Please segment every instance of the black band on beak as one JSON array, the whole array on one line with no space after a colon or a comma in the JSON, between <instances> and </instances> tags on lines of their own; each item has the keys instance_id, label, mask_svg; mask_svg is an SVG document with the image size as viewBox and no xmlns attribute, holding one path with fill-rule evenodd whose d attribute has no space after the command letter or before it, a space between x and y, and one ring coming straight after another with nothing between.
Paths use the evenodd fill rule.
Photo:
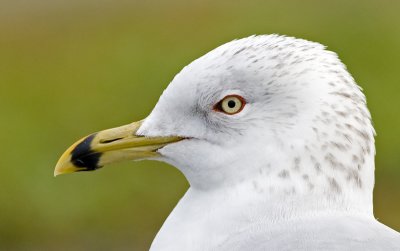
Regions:
<instances>
[{"instance_id":1,"label":"black band on beak","mask_svg":"<svg viewBox=\"0 0 400 251\"><path fill-rule=\"evenodd\" d=\"M84 169L79 169L79 171L92 171L100 168L102 167L98 165L100 157L102 154L100 152L96 152L91 149L91 144L96 134L92 134L86 138L74 148L74 149L71 153L71 162L77 167L82 168L86 168Z\"/></svg>"}]
</instances>

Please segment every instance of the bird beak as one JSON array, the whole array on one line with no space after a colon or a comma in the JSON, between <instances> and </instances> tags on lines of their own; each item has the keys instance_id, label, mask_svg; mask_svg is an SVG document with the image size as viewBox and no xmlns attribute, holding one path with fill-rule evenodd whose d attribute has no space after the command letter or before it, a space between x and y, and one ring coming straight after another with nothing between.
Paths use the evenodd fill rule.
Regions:
<instances>
[{"instance_id":1,"label":"bird beak","mask_svg":"<svg viewBox=\"0 0 400 251\"><path fill-rule=\"evenodd\" d=\"M157 150L169 144L184 139L180 137L146 137L135 134L143 122L141 121L130 124L115 128L109 129L95 133L83 138L72 145L63 153L56 166L54 172L55 176L62 174L83 171L92 171L112 163L128 160L140 160L159 156Z\"/></svg>"}]
</instances>

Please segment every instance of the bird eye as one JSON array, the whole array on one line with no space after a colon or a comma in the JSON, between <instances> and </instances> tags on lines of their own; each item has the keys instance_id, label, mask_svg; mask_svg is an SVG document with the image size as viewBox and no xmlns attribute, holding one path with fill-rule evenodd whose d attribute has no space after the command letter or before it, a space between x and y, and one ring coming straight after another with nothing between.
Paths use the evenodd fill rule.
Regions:
<instances>
[{"instance_id":1,"label":"bird eye","mask_svg":"<svg viewBox=\"0 0 400 251\"><path fill-rule=\"evenodd\" d=\"M235 95L229 95L225 97L219 102L215 105L214 110L216 110L222 112L226 114L232 115L241 112L245 105L245 100L241 96Z\"/></svg>"}]
</instances>

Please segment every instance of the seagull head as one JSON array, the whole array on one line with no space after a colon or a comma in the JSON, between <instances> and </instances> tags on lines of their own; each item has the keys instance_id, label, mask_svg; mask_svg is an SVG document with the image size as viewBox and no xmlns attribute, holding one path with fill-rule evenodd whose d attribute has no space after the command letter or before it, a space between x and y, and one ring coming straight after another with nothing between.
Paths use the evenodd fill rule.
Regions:
<instances>
[{"instance_id":1,"label":"seagull head","mask_svg":"<svg viewBox=\"0 0 400 251\"><path fill-rule=\"evenodd\" d=\"M250 36L229 42L213 50L186 66L171 82L148 117L141 121L124 126L95 133L76 142L62 155L55 169L55 175L72 172L94 170L111 163L125 160L152 159L166 162L178 168L185 176L194 190L213 190L249 184L249 193L256 193L262 196L296 196L301 195L318 198L324 197L372 206L372 192L374 181L374 133L364 95L335 53L327 50L320 44L290 37L275 35Z\"/></svg>"}]
</instances>

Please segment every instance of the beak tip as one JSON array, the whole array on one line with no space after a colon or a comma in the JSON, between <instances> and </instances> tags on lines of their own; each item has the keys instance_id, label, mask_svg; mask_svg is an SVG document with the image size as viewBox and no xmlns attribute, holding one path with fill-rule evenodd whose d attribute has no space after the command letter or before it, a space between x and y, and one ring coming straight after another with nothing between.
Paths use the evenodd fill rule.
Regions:
<instances>
[{"instance_id":1,"label":"beak tip","mask_svg":"<svg viewBox=\"0 0 400 251\"><path fill-rule=\"evenodd\" d=\"M54 177L58 177L57 176L62 174L63 173L58 170L57 171L57 167L54 171Z\"/></svg>"},{"instance_id":2,"label":"beak tip","mask_svg":"<svg viewBox=\"0 0 400 251\"><path fill-rule=\"evenodd\" d=\"M69 161L65 161L65 160L61 158L57 164L54 170L54 177L64 174L71 173L75 172L79 170L80 169L76 167Z\"/></svg>"}]
</instances>

